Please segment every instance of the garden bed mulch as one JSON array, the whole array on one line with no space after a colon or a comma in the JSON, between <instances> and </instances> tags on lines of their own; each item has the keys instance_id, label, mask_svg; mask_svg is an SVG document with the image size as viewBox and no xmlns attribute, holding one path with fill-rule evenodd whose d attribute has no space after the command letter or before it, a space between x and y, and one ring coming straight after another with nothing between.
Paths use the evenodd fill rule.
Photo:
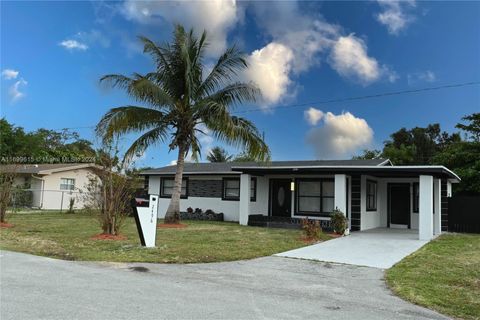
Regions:
<instances>
[{"instance_id":1,"label":"garden bed mulch","mask_svg":"<svg viewBox=\"0 0 480 320\"><path fill-rule=\"evenodd\" d=\"M163 228L168 229L185 228L188 226L185 224L177 223L179 224L157 224L157 228L161 229Z\"/></svg>"},{"instance_id":2,"label":"garden bed mulch","mask_svg":"<svg viewBox=\"0 0 480 320\"><path fill-rule=\"evenodd\" d=\"M345 236L344 235L333 232L329 232L328 234L333 238L337 238Z\"/></svg>"},{"instance_id":3,"label":"garden bed mulch","mask_svg":"<svg viewBox=\"0 0 480 320\"><path fill-rule=\"evenodd\" d=\"M96 240L114 240L118 241L125 240L128 238L122 235L118 235L102 234L98 234L93 236L89 239Z\"/></svg>"},{"instance_id":4,"label":"garden bed mulch","mask_svg":"<svg viewBox=\"0 0 480 320\"><path fill-rule=\"evenodd\" d=\"M0 228L10 228L14 227L14 225L9 223L3 222L4 223L0 223Z\"/></svg>"}]
</instances>

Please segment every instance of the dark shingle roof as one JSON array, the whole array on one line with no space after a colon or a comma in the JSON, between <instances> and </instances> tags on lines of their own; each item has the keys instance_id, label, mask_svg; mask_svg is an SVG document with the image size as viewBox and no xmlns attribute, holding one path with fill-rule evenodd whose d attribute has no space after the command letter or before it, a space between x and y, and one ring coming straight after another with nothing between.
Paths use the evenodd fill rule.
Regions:
<instances>
[{"instance_id":1,"label":"dark shingle roof","mask_svg":"<svg viewBox=\"0 0 480 320\"><path fill-rule=\"evenodd\" d=\"M390 161L387 159L372 159L370 160L310 160L288 161L274 161L266 163L250 162L239 162L217 163L185 163L184 174L239 174L240 172L231 171L233 167L272 167L289 167L324 166L368 166L391 165ZM176 170L176 164L155 169L146 170L140 173L146 175L174 174Z\"/></svg>"}]
</instances>

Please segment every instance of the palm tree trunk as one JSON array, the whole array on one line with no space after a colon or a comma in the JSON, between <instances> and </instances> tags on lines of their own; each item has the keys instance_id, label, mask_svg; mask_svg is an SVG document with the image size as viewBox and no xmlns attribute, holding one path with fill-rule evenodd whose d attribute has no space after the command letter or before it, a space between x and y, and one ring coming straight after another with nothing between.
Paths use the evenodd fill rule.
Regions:
<instances>
[{"instance_id":1,"label":"palm tree trunk","mask_svg":"<svg viewBox=\"0 0 480 320\"><path fill-rule=\"evenodd\" d=\"M164 223L179 223L180 219L180 201L182 185L183 174L184 168L184 163L185 155L186 151L184 146L180 146L179 149L177 161L175 178L174 182L174 186L170 203L165 216Z\"/></svg>"}]
</instances>

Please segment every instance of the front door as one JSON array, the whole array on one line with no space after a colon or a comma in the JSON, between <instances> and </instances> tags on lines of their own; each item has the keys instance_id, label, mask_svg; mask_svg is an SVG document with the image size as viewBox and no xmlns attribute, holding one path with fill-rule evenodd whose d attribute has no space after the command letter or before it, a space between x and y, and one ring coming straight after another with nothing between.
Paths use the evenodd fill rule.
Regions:
<instances>
[{"instance_id":1,"label":"front door","mask_svg":"<svg viewBox=\"0 0 480 320\"><path fill-rule=\"evenodd\" d=\"M290 180L286 179L270 179L270 216L291 217L291 201Z\"/></svg>"},{"instance_id":2,"label":"front door","mask_svg":"<svg viewBox=\"0 0 480 320\"><path fill-rule=\"evenodd\" d=\"M394 227L401 227L410 228L410 184L406 183L401 183L397 184L388 184L388 200L389 222L389 226Z\"/></svg>"}]
</instances>

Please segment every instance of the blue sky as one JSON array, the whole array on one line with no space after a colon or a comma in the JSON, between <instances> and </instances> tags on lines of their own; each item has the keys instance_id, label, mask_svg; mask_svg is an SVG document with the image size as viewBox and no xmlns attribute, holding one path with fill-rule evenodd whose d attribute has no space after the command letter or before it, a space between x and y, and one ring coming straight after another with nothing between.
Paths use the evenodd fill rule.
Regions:
<instances>
[{"instance_id":1,"label":"blue sky","mask_svg":"<svg viewBox=\"0 0 480 320\"><path fill-rule=\"evenodd\" d=\"M74 128L85 138L95 140L92 127L109 108L132 102L121 92L100 87L98 80L104 74L117 73L148 72L152 67L151 61L143 53L135 36L144 35L156 41L169 41L174 21L198 29L207 29L210 36L210 47L205 64L210 65L223 49L235 43L246 53L251 68L242 77L259 85L264 97L258 105L244 106L238 110L256 108L262 111L243 113L264 132L274 160L336 158L347 158L365 148L379 148L390 133L402 127L424 126L438 121L444 130L452 131L461 117L480 110L480 89L479 85L347 102L322 104L312 102L462 83L480 81L480 2L372 2L237 2L233 1L183 2L16 2L1 1L1 117L30 131L42 127L55 129ZM163 166L177 157L164 146L160 145L151 148L137 161L137 165ZM201 137L204 153L217 144L209 135ZM124 137L123 144L127 145L135 136ZM289 109L278 106L303 104ZM228 148L233 154L241 151Z\"/></svg>"}]
</instances>

